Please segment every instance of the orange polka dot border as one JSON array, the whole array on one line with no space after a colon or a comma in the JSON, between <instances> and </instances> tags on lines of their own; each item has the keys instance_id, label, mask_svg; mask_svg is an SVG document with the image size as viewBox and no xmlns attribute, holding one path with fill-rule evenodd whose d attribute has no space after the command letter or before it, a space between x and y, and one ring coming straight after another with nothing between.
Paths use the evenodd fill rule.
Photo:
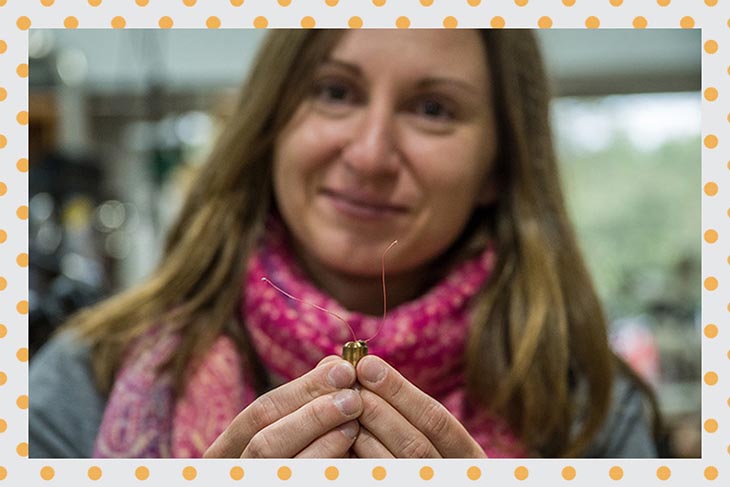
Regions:
<instances>
[{"instance_id":1,"label":"orange polka dot border","mask_svg":"<svg viewBox=\"0 0 730 487\"><path fill-rule=\"evenodd\" d=\"M0 0L0 227L0 347L0 485L204 485L220 483L226 485L388 485L580 485L594 481L600 485L723 485L730 476L730 394L728 390L730 367L730 252L727 248L730 231L730 163L728 159L730 71L730 15L726 10L729 0L650 0L643 2L624 0L492 0L422 0L405 2L398 0L280 0L268 2L245 0ZM27 56L27 36L36 29L82 30L91 28L128 30L140 28L222 30L228 29L307 28L342 27L352 29L380 27L410 29L428 27L461 29L479 26L489 28L530 28L556 31L563 28L593 29L599 32L616 28L637 29L703 29L698 50L704 64L697 100L702 104L703 125L698 148L702 153L702 179L694 182L703 205L702 225L696 240L703 253L703 271L699 279L704 307L696 330L703 347L703 368L699 376L704 399L702 420L697 422L703 445L703 459L688 462L660 459L637 462L618 460L602 461L562 459L544 462L531 459L498 461L480 460L398 462L366 460L353 462L339 460L246 462L237 460L210 462L190 459L166 462L134 460L108 462L97 460L28 460L27 418L30 401L24 379L29 361L26 326L31 307L24 283L30 266L26 233L31 219L26 187L33 170L25 143L34 116L27 103L27 84L33 72Z\"/></svg>"}]
</instances>

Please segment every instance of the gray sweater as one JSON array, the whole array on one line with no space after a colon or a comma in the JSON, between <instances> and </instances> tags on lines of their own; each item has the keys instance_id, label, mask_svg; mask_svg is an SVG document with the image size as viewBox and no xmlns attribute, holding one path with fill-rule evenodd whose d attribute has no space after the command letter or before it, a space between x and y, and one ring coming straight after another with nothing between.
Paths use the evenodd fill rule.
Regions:
<instances>
[{"instance_id":1,"label":"gray sweater","mask_svg":"<svg viewBox=\"0 0 730 487\"><path fill-rule=\"evenodd\" d=\"M95 439L103 416L106 399L96 388L91 371L88 348L67 332L53 339L41 349L31 362L29 380L30 401L29 418L29 456L33 458L87 458L92 455ZM626 458L655 457L656 453L640 392L625 379L616 380L611 411L607 422L587 453L586 457Z\"/></svg>"}]
</instances>

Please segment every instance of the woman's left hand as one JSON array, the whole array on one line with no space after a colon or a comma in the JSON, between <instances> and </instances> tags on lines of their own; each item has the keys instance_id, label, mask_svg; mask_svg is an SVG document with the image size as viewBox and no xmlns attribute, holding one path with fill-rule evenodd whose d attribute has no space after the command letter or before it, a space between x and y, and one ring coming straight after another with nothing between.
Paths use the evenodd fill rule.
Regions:
<instances>
[{"instance_id":1,"label":"woman's left hand","mask_svg":"<svg viewBox=\"0 0 730 487\"><path fill-rule=\"evenodd\" d=\"M486 458L483 450L462 425L444 406L412 384L393 368L377 356L369 355L359 361L356 369L358 380L362 388L360 392L364 410L359 418L360 432L352 448L355 456L362 457L431 458Z\"/></svg>"}]
</instances>

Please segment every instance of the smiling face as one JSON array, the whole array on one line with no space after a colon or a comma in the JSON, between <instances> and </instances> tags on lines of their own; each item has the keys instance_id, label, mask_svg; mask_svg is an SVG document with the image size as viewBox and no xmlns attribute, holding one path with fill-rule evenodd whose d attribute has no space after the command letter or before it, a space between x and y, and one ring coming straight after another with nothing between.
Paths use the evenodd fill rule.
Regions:
<instances>
[{"instance_id":1,"label":"smiling face","mask_svg":"<svg viewBox=\"0 0 730 487\"><path fill-rule=\"evenodd\" d=\"M379 278L381 254L394 239L399 243L387 254L389 280L403 273L416 273L446 250L459 237L475 207L491 200L490 176L497 148L496 134L485 48L477 32L462 30L359 30L345 33L323 64L315 69L313 88L275 141L274 152L274 190L277 206L293 237L297 253L315 279L322 284L333 274Z\"/></svg>"}]
</instances>

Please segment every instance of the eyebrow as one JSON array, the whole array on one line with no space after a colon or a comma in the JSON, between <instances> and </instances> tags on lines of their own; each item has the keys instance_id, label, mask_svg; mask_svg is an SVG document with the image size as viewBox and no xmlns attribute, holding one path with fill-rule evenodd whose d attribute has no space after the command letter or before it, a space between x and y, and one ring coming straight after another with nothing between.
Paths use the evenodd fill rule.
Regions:
<instances>
[{"instance_id":1,"label":"eyebrow","mask_svg":"<svg viewBox=\"0 0 730 487\"><path fill-rule=\"evenodd\" d=\"M482 95L475 86L468 82L458 78L442 77L430 77L419 81L418 85L422 88L428 88L437 85L441 85L445 84L454 86L475 95Z\"/></svg>"},{"instance_id":2,"label":"eyebrow","mask_svg":"<svg viewBox=\"0 0 730 487\"><path fill-rule=\"evenodd\" d=\"M480 91L471 83L459 78L435 76L425 78L418 81L417 86L420 88L428 88L439 85L451 85L475 95L481 95ZM332 58L328 58L323 61L322 65L332 65L345 70L356 76L362 77L364 74L360 67L352 63Z\"/></svg>"}]
</instances>

